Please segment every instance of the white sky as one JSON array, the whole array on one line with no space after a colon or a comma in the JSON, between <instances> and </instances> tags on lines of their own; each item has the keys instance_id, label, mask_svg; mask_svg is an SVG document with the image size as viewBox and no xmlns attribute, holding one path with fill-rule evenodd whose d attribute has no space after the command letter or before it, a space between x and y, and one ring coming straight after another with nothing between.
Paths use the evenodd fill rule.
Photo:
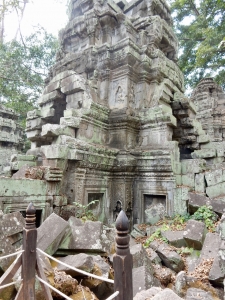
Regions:
<instances>
[{"instance_id":1,"label":"white sky","mask_svg":"<svg viewBox=\"0 0 225 300\"><path fill-rule=\"evenodd\" d=\"M33 31L33 27L39 24L46 29L47 32L58 36L58 31L64 27L68 21L68 17L66 13L66 0L60 1L65 3L60 3L55 0L33 0L28 3L25 10L21 27L21 31L23 36L30 35ZM13 13L7 16L5 22L5 39L8 40L14 38L18 24L18 19L17 14Z\"/></svg>"}]
</instances>

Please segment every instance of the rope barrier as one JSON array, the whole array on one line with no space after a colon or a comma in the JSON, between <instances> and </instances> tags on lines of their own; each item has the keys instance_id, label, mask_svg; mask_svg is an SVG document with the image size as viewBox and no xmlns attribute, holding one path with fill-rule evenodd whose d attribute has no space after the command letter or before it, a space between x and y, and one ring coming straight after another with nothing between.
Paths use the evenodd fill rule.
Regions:
<instances>
[{"instance_id":1,"label":"rope barrier","mask_svg":"<svg viewBox=\"0 0 225 300\"><path fill-rule=\"evenodd\" d=\"M6 284L2 286L0 286L0 289L3 289L10 286L14 285L18 283L20 283L24 280L21 279L19 280L18 281L7 284Z\"/></svg>"},{"instance_id":2,"label":"rope barrier","mask_svg":"<svg viewBox=\"0 0 225 300\"><path fill-rule=\"evenodd\" d=\"M71 266L58 260L51 256L46 253L38 248L36 249L41 253L45 255L51 259L55 261L60 264L61 264L70 269L80 273L87 276L97 279L107 282L112 283L114 283L114 280L108 279L103 277L97 276L97 275L86 272Z\"/></svg>"},{"instance_id":3,"label":"rope barrier","mask_svg":"<svg viewBox=\"0 0 225 300\"><path fill-rule=\"evenodd\" d=\"M119 296L119 291L116 292L106 299L106 300L110 300L114 299L118 294Z\"/></svg>"},{"instance_id":4,"label":"rope barrier","mask_svg":"<svg viewBox=\"0 0 225 300\"><path fill-rule=\"evenodd\" d=\"M1 255L0 260L8 258L19 254L24 252L24 250L20 250L20 251L4 256L2 256Z\"/></svg>"},{"instance_id":5,"label":"rope barrier","mask_svg":"<svg viewBox=\"0 0 225 300\"><path fill-rule=\"evenodd\" d=\"M45 281L40 278L40 277L36 275L36 278L41 282L57 293L61 296L68 300L74 300L71 298L59 291L55 288L49 284Z\"/></svg>"}]
</instances>

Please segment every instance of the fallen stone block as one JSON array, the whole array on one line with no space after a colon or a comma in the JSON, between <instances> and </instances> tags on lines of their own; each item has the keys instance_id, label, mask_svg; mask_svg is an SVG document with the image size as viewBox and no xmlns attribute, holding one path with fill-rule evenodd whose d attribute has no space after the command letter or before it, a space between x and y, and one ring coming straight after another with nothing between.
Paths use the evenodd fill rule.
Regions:
<instances>
[{"instance_id":1,"label":"fallen stone block","mask_svg":"<svg viewBox=\"0 0 225 300\"><path fill-rule=\"evenodd\" d=\"M148 256L150 260L153 264L160 264L161 266L161 260L157 253L151 248L150 247L146 249L146 250L148 254Z\"/></svg>"},{"instance_id":2,"label":"fallen stone block","mask_svg":"<svg viewBox=\"0 0 225 300\"><path fill-rule=\"evenodd\" d=\"M88 251L89 252L106 253L106 251L109 255L112 251L113 244L111 240L109 239L107 234L107 230L104 230L102 222L96 221L98 222L88 221L84 223L80 220L74 217L70 217L68 221L70 228L60 244L58 253L62 253L63 251L70 250ZM115 230L109 229L109 234Z\"/></svg>"},{"instance_id":3,"label":"fallen stone block","mask_svg":"<svg viewBox=\"0 0 225 300\"><path fill-rule=\"evenodd\" d=\"M14 235L23 231L23 227L25 226L25 220L20 212L12 212L14 213L4 214L0 220L0 225L1 229L5 236L9 237L10 236Z\"/></svg>"},{"instance_id":4,"label":"fallen stone block","mask_svg":"<svg viewBox=\"0 0 225 300\"><path fill-rule=\"evenodd\" d=\"M154 265L154 275L160 282L163 286L168 286L169 283L171 283L173 275L176 274L171 269L164 267L158 264L159 265Z\"/></svg>"},{"instance_id":5,"label":"fallen stone block","mask_svg":"<svg viewBox=\"0 0 225 300\"><path fill-rule=\"evenodd\" d=\"M225 209L225 202L223 197L214 198L212 199L202 194L193 193L189 192L189 201L188 203L190 212L194 212L200 207L205 205L210 206L208 205L212 206L213 211L221 215L222 214L224 209Z\"/></svg>"},{"instance_id":6,"label":"fallen stone block","mask_svg":"<svg viewBox=\"0 0 225 300\"><path fill-rule=\"evenodd\" d=\"M183 235L188 247L193 248L197 250L201 250L205 237L206 232L206 228L205 223L194 220L189 220L186 225L186 227Z\"/></svg>"},{"instance_id":7,"label":"fallen stone block","mask_svg":"<svg viewBox=\"0 0 225 300\"><path fill-rule=\"evenodd\" d=\"M210 282L214 283L215 285L223 287L224 283L225 271L225 261L219 256L221 255L217 255L216 258L215 258L209 273L209 278Z\"/></svg>"},{"instance_id":8,"label":"fallen stone block","mask_svg":"<svg viewBox=\"0 0 225 300\"><path fill-rule=\"evenodd\" d=\"M139 292L143 290L146 290L154 286L154 287L156 286L160 287L160 285L159 281L155 278L153 274L153 270L149 270L146 266L140 266L142 267L135 268L132 270L133 276L133 296L134 296Z\"/></svg>"},{"instance_id":9,"label":"fallen stone block","mask_svg":"<svg viewBox=\"0 0 225 300\"><path fill-rule=\"evenodd\" d=\"M37 231L37 247L44 251L50 255L53 255L57 250L63 238L66 231L69 227L68 223L63 219L57 215L53 213L41 224Z\"/></svg>"},{"instance_id":10,"label":"fallen stone block","mask_svg":"<svg viewBox=\"0 0 225 300\"><path fill-rule=\"evenodd\" d=\"M168 245L166 243L162 243L158 241L153 241L150 245L150 246L159 256L165 265L166 266L171 269L177 272L181 271L184 267L184 263L181 256Z\"/></svg>"},{"instance_id":11,"label":"fallen stone block","mask_svg":"<svg viewBox=\"0 0 225 300\"><path fill-rule=\"evenodd\" d=\"M214 259L217 257L221 242L221 239L218 233L213 233L209 232L208 234L207 232L205 239L200 256L199 260L199 264L200 263L204 260L213 258Z\"/></svg>"},{"instance_id":12,"label":"fallen stone block","mask_svg":"<svg viewBox=\"0 0 225 300\"><path fill-rule=\"evenodd\" d=\"M174 231L166 230L168 231L163 231L161 232L162 236L166 238L171 245L178 248L184 247L188 246L187 245L183 236L184 231Z\"/></svg>"},{"instance_id":13,"label":"fallen stone block","mask_svg":"<svg viewBox=\"0 0 225 300\"><path fill-rule=\"evenodd\" d=\"M142 291L136 294L136 296L132 299L135 300L140 300L153 299L151 298L155 296L155 295L161 291L162 291L162 288L158 287L153 287L147 290Z\"/></svg>"},{"instance_id":14,"label":"fallen stone block","mask_svg":"<svg viewBox=\"0 0 225 300\"><path fill-rule=\"evenodd\" d=\"M183 299L181 298L170 289L167 288L163 290L156 294L151 300L179 300Z\"/></svg>"},{"instance_id":15,"label":"fallen stone block","mask_svg":"<svg viewBox=\"0 0 225 300\"><path fill-rule=\"evenodd\" d=\"M130 253L132 254L133 258L133 268L136 268L145 265L149 268L153 270L153 267L150 258L149 259L148 254L142 245L143 244L136 244L130 248Z\"/></svg>"},{"instance_id":16,"label":"fallen stone block","mask_svg":"<svg viewBox=\"0 0 225 300\"><path fill-rule=\"evenodd\" d=\"M185 300L213 300L215 299L211 293L207 291L202 290L197 288L189 288L187 291Z\"/></svg>"},{"instance_id":17,"label":"fallen stone block","mask_svg":"<svg viewBox=\"0 0 225 300\"><path fill-rule=\"evenodd\" d=\"M13 246L12 245L10 239L3 234L0 234L0 257L3 256L7 256L5 255L11 254L15 252L16 252L16 248ZM5 272L6 270L14 260L16 258L14 257L9 257L11 258L1 259L0 262L0 271L1 271Z\"/></svg>"},{"instance_id":18,"label":"fallen stone block","mask_svg":"<svg viewBox=\"0 0 225 300\"><path fill-rule=\"evenodd\" d=\"M78 269L84 271L91 273L93 269L94 265L94 262L93 257L84 253L79 253L81 254L73 255L69 255L65 257L58 259L62 262L70 266ZM76 275L81 275L80 273L67 267L62 264L58 264L57 267L57 268L59 271L63 271L72 276L73 277L78 276Z\"/></svg>"}]
</instances>

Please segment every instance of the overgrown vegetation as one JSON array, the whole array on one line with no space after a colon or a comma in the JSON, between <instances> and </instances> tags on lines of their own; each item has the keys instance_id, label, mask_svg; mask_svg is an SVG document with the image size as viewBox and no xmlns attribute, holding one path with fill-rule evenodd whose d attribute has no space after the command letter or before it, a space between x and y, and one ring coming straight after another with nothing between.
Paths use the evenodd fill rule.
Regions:
<instances>
[{"instance_id":1,"label":"overgrown vegetation","mask_svg":"<svg viewBox=\"0 0 225 300\"><path fill-rule=\"evenodd\" d=\"M184 75L187 88L194 88L201 79L205 77L214 77L217 83L221 85L225 88L225 17L225 1L221 0L195 0L191 1L187 0L170 0L175 31L178 37L180 46L180 55L178 63Z\"/></svg>"},{"instance_id":2,"label":"overgrown vegetation","mask_svg":"<svg viewBox=\"0 0 225 300\"><path fill-rule=\"evenodd\" d=\"M82 203L74 202L74 204L77 208L75 217L82 219L83 223L84 222L88 220L95 221L98 219L94 216L92 209L91 211L91 206L100 201L98 200L94 200L92 201L86 205L80 204Z\"/></svg>"},{"instance_id":3,"label":"overgrown vegetation","mask_svg":"<svg viewBox=\"0 0 225 300\"><path fill-rule=\"evenodd\" d=\"M201 206L193 215L187 214L182 216L180 215L176 215L173 219L167 218L164 219L160 221L155 225L158 226L158 227L154 233L148 238L146 240L144 246L147 247L155 240L160 240L164 242L168 242L167 240L162 234L163 231L171 230L175 231L184 229L188 220L193 219L195 220L204 222L206 226L209 231L214 232L215 230L215 222L217 221L218 217L214 211L213 211L211 206ZM191 255L191 251L188 247L188 249L183 249L184 253L186 251L190 253Z\"/></svg>"},{"instance_id":4,"label":"overgrown vegetation","mask_svg":"<svg viewBox=\"0 0 225 300\"><path fill-rule=\"evenodd\" d=\"M48 72L49 67L54 63L56 53L58 46L58 42L56 38L50 34L49 34L42 28L36 28L33 34L19 41L14 40L6 43L0 43L0 99L2 104L13 109L20 114L20 123L24 128L25 126L26 115L28 111L33 109L36 105L37 100L41 93L44 85L44 80Z\"/></svg>"}]
</instances>

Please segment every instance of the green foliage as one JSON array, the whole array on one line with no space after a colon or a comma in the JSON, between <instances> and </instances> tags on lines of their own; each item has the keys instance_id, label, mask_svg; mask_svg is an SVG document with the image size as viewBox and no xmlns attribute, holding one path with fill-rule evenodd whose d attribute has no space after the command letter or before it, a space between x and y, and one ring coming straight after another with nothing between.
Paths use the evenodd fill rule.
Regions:
<instances>
[{"instance_id":1,"label":"green foliage","mask_svg":"<svg viewBox=\"0 0 225 300\"><path fill-rule=\"evenodd\" d=\"M35 108L37 100L40 95L44 85L44 80L48 72L49 67L53 64L58 45L57 39L42 28L36 28L35 32L31 35L19 41L14 40L10 42L0 44L0 99L2 104L13 109L20 114L20 124L25 127L26 112Z\"/></svg>"},{"instance_id":2,"label":"green foliage","mask_svg":"<svg viewBox=\"0 0 225 300\"><path fill-rule=\"evenodd\" d=\"M77 208L76 213L76 217L82 219L84 222L88 220L95 221L96 221L96 217L93 214L92 210L90 209L90 205L91 206L97 202L99 202L99 200L94 200L92 201L86 205L83 205L77 202L74 202L74 204Z\"/></svg>"},{"instance_id":3,"label":"green foliage","mask_svg":"<svg viewBox=\"0 0 225 300\"><path fill-rule=\"evenodd\" d=\"M191 255L193 253L194 249L192 248L186 247L182 247L182 248L175 250L180 254L187 255Z\"/></svg>"},{"instance_id":4,"label":"green foliage","mask_svg":"<svg viewBox=\"0 0 225 300\"><path fill-rule=\"evenodd\" d=\"M217 0L195 0L191 1L187 0L171 0L170 2L174 20L174 26L180 43L181 53L179 60L179 65L184 74L186 82L186 87L193 88L204 77L213 76L217 82L225 88L225 47L220 43L224 40L225 34L225 1Z\"/></svg>"},{"instance_id":5,"label":"green foliage","mask_svg":"<svg viewBox=\"0 0 225 300\"><path fill-rule=\"evenodd\" d=\"M216 222L218 218L214 211L213 211L211 206L201 206L191 217L191 218L199 221L203 221L206 225L207 228L212 231L215 231L215 222Z\"/></svg>"},{"instance_id":6,"label":"green foliage","mask_svg":"<svg viewBox=\"0 0 225 300\"><path fill-rule=\"evenodd\" d=\"M162 236L162 232L170 229L170 227L166 224L164 224L154 232L145 242L144 247L149 247L150 243L157 239L162 241L168 243L168 240L164 237Z\"/></svg>"}]
</instances>

